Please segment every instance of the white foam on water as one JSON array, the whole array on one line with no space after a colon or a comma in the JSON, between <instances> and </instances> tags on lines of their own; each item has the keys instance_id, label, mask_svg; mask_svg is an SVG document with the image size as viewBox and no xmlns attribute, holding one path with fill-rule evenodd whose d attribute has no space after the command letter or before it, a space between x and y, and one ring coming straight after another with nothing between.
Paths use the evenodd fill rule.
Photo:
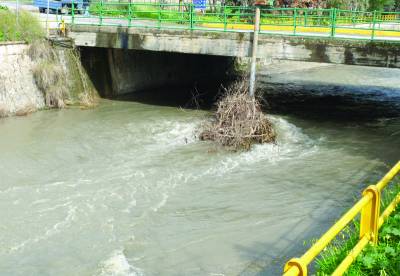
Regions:
<instances>
[{"instance_id":1,"label":"white foam on water","mask_svg":"<svg viewBox=\"0 0 400 276\"><path fill-rule=\"evenodd\" d=\"M306 155L314 153L318 150L317 141L313 140L301 131L301 129L290 123L286 120L278 116L269 116L274 126L277 133L277 140L275 144L270 144L254 145L250 151L238 153L229 154L225 156L215 164L199 173L189 175L175 172L173 176L163 179L162 183L157 183L157 188L163 192L162 197L151 209L156 212L167 203L169 192L179 183L185 182L198 179L207 175L221 176L234 170L240 166L243 170L250 165L258 162L265 161L273 164L284 160L296 158L301 158ZM188 137L187 142L192 143L199 142L196 137L197 130L203 121L199 119L192 119L192 121L165 121L152 127L152 132L154 132L154 144L158 147L170 150L176 146L181 146L187 143L183 140Z\"/></svg>"},{"instance_id":2,"label":"white foam on water","mask_svg":"<svg viewBox=\"0 0 400 276\"><path fill-rule=\"evenodd\" d=\"M167 148L173 146L181 146L189 144L196 142L196 132L202 120L194 119L190 121L171 121L165 120L152 126L151 129L153 142L157 144Z\"/></svg>"},{"instance_id":3,"label":"white foam on water","mask_svg":"<svg viewBox=\"0 0 400 276\"><path fill-rule=\"evenodd\" d=\"M170 172L172 173L168 177L161 180L156 183L155 188L159 192L161 199L150 209L154 212L158 212L162 207L166 205L169 197L172 192L177 186L178 185L182 183L186 183L189 179L193 179L190 175L188 176L181 172Z\"/></svg>"},{"instance_id":4,"label":"white foam on water","mask_svg":"<svg viewBox=\"0 0 400 276\"><path fill-rule=\"evenodd\" d=\"M277 140L276 144L270 144L254 145L250 151L238 153L229 153L217 158L206 167L195 173L190 173L183 171L172 170L163 178L157 181L150 186L144 185L141 189L152 195L150 201L149 211L157 212L167 204L177 186L182 184L209 176L222 176L233 171L239 167L242 169L251 168L251 165L260 162L267 162L271 164L294 158L301 158L305 155L311 154L317 150L317 142L312 140L297 127L281 117L275 116L270 116L277 133ZM165 121L150 126L154 141L149 144L150 150L158 152L166 150L170 151L187 144L183 139L189 136L188 143L203 143L198 141L195 135L203 120L195 118L190 121ZM136 204L136 200L131 206L124 211L129 212Z\"/></svg>"},{"instance_id":5,"label":"white foam on water","mask_svg":"<svg viewBox=\"0 0 400 276\"><path fill-rule=\"evenodd\" d=\"M243 168L249 165L262 161L267 161L271 163L276 163L284 160L296 158L301 158L306 155L314 153L318 150L317 143L301 131L302 130L284 119L276 116L269 116L274 126L277 133L277 139L276 144L269 144L253 145L250 151L235 154L228 156L222 160L216 165L210 168L203 173L203 175L209 174L221 176L235 169L239 166Z\"/></svg>"},{"instance_id":6,"label":"white foam on water","mask_svg":"<svg viewBox=\"0 0 400 276\"><path fill-rule=\"evenodd\" d=\"M46 229L43 235L35 236L37 237L30 238L14 246L10 247L10 252L13 252L21 250L25 247L30 244L32 244L48 239L53 236L59 233L64 229L70 226L73 221L74 221L76 217L77 207L68 205L68 211L66 217L62 220L56 223L50 228Z\"/></svg>"},{"instance_id":7,"label":"white foam on water","mask_svg":"<svg viewBox=\"0 0 400 276\"><path fill-rule=\"evenodd\" d=\"M122 250L115 250L110 256L109 258L104 261L100 263L100 272L96 275L103 276L143 276L145 275L142 269L132 266L128 261Z\"/></svg>"},{"instance_id":8,"label":"white foam on water","mask_svg":"<svg viewBox=\"0 0 400 276\"><path fill-rule=\"evenodd\" d=\"M152 208L153 211L156 212L166 204L169 196L167 193L163 193L162 195L162 199L161 200L157 205Z\"/></svg>"},{"instance_id":9,"label":"white foam on water","mask_svg":"<svg viewBox=\"0 0 400 276\"><path fill-rule=\"evenodd\" d=\"M71 205L72 202L71 201L67 201L67 202L60 204L54 204L50 207L45 207L47 208L37 210L36 212L39 213L45 213L56 210L56 209L60 208L64 208Z\"/></svg>"}]
</instances>

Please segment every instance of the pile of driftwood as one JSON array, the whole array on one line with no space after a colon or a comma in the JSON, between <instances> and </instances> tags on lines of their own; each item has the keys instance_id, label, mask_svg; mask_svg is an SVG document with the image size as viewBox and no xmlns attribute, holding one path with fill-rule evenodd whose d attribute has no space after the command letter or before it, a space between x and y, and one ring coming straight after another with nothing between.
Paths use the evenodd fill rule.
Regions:
<instances>
[{"instance_id":1,"label":"pile of driftwood","mask_svg":"<svg viewBox=\"0 0 400 276\"><path fill-rule=\"evenodd\" d=\"M262 112L260 102L256 98L249 96L248 89L248 81L238 81L225 90L224 96L218 101L215 115L212 121L204 125L200 137L201 140L209 140L214 141L221 145L233 150L246 150L250 149L251 145L257 143L274 143L276 139L276 135L272 124L266 115Z\"/></svg>"}]
</instances>

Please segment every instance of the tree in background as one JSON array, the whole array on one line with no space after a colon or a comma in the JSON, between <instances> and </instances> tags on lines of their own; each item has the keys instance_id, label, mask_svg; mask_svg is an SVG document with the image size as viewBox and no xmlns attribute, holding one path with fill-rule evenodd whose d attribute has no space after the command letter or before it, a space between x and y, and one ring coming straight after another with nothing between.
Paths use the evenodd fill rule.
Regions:
<instances>
[{"instance_id":1,"label":"tree in background","mask_svg":"<svg viewBox=\"0 0 400 276\"><path fill-rule=\"evenodd\" d=\"M367 8L371 11L377 10L378 11L391 10L393 9L395 4L395 0L370 0L369 3L369 8Z\"/></svg>"},{"instance_id":2,"label":"tree in background","mask_svg":"<svg viewBox=\"0 0 400 276\"><path fill-rule=\"evenodd\" d=\"M274 7L288 7L311 8L335 8L347 10L362 11L371 11L375 10L379 11L390 10L400 10L400 0L274 0ZM250 6L254 4L255 0L223 0L226 5L243 6Z\"/></svg>"},{"instance_id":3,"label":"tree in background","mask_svg":"<svg viewBox=\"0 0 400 276\"><path fill-rule=\"evenodd\" d=\"M400 0L395 0L394 9L396 11L400 11Z\"/></svg>"}]
</instances>

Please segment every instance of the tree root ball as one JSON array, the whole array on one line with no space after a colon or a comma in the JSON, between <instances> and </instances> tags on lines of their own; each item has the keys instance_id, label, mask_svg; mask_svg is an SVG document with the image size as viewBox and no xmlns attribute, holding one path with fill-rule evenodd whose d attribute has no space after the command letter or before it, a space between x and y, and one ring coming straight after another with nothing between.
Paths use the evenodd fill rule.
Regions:
<instances>
[{"instance_id":1,"label":"tree root ball","mask_svg":"<svg viewBox=\"0 0 400 276\"><path fill-rule=\"evenodd\" d=\"M249 95L247 85L247 81L237 81L226 90L224 96L218 102L216 111L213 120L203 125L202 130L199 136L201 140L208 140L213 141L223 146L235 151L240 150L249 150L253 144L271 143L275 143L276 139L276 134L273 125L265 114L262 112L259 100Z\"/></svg>"}]
</instances>

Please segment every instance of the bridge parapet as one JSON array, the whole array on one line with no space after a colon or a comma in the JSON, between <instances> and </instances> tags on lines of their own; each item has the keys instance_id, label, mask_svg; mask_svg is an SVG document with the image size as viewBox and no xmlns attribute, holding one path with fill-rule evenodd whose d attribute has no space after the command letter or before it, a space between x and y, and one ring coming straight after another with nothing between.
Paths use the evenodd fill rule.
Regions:
<instances>
[{"instance_id":1,"label":"bridge parapet","mask_svg":"<svg viewBox=\"0 0 400 276\"><path fill-rule=\"evenodd\" d=\"M214 32L197 30L193 31L187 30L166 30L147 28L135 28L111 26L71 25L68 36L74 39L76 45L82 47L95 47L140 50L183 53L238 57L251 57L252 34L248 32ZM335 39L320 37L306 37L275 35L259 35L258 58L278 59L355 65L400 68L400 44L382 41L372 41L341 39Z\"/></svg>"}]
</instances>

